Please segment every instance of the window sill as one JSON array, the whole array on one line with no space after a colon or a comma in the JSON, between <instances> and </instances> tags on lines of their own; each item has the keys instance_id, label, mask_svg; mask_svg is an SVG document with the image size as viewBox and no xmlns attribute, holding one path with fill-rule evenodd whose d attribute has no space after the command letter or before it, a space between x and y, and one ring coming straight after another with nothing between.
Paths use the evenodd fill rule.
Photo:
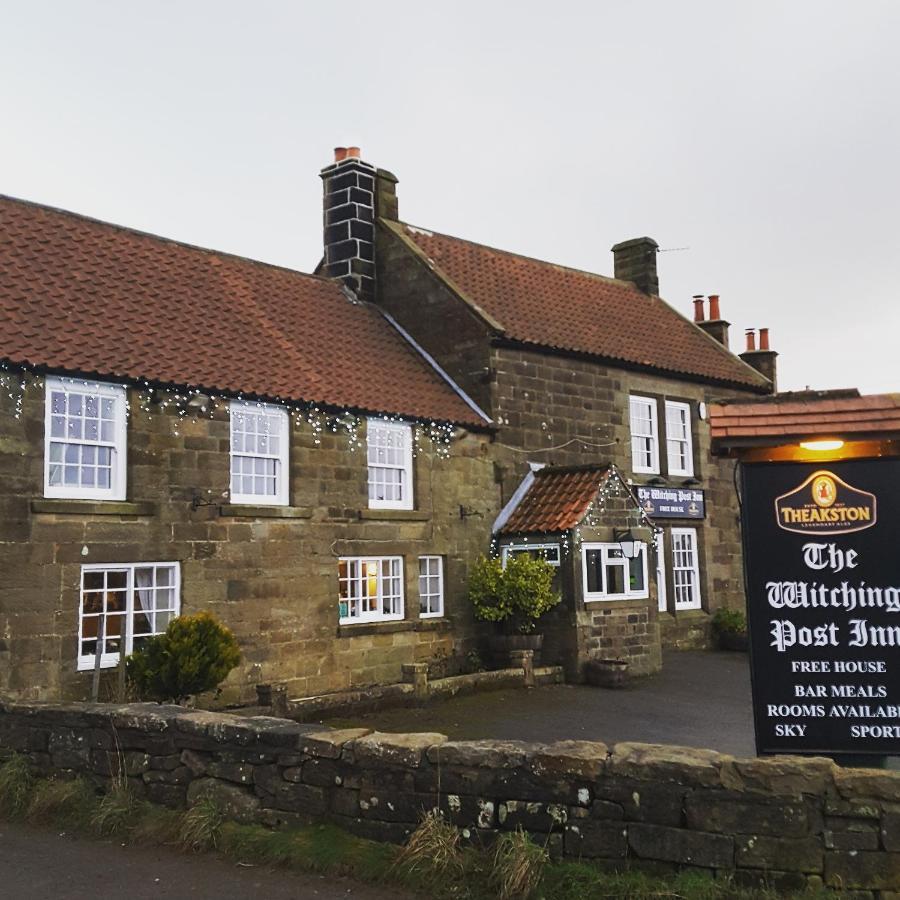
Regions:
<instances>
[{"instance_id":1,"label":"window sill","mask_svg":"<svg viewBox=\"0 0 900 900\"><path fill-rule=\"evenodd\" d=\"M432 517L429 513L417 510L385 509L366 508L358 510L359 519L372 520L399 521L415 521L422 522L427 521Z\"/></svg>"},{"instance_id":2,"label":"window sill","mask_svg":"<svg viewBox=\"0 0 900 900\"><path fill-rule=\"evenodd\" d=\"M418 632L445 631L451 629L451 622L445 618L394 621L379 623L375 622L345 625L339 625L337 629L337 638L406 632Z\"/></svg>"},{"instance_id":3,"label":"window sill","mask_svg":"<svg viewBox=\"0 0 900 900\"><path fill-rule=\"evenodd\" d=\"M155 503L146 501L140 502L63 499L32 499L30 506L32 513L87 515L146 516L152 516L156 514L157 508Z\"/></svg>"},{"instance_id":4,"label":"window sill","mask_svg":"<svg viewBox=\"0 0 900 900\"><path fill-rule=\"evenodd\" d=\"M312 517L312 508L308 507L273 506L255 506L240 504L224 504L219 507L219 515L223 517L252 518L275 518L308 519Z\"/></svg>"}]
</instances>

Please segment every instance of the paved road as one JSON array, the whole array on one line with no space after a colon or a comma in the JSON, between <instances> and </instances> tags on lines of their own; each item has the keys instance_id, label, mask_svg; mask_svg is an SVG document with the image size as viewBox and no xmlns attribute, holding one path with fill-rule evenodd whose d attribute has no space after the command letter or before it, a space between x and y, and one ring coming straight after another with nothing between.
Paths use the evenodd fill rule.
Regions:
<instances>
[{"instance_id":1,"label":"paved road","mask_svg":"<svg viewBox=\"0 0 900 900\"><path fill-rule=\"evenodd\" d=\"M0 822L0 896L20 900L97 900L101 898L126 898L130 900L179 900L183 898L293 900L413 900L412 896L388 887L372 887L345 879L245 867L208 855L186 855L169 848L125 847L116 842L82 839Z\"/></svg>"},{"instance_id":2,"label":"paved road","mask_svg":"<svg viewBox=\"0 0 900 900\"><path fill-rule=\"evenodd\" d=\"M560 685L531 690L506 690L459 697L441 704L419 709L395 709L347 719L327 721L332 725L361 725L385 731L435 731L456 739L513 739L542 742L569 739L601 740L609 744L621 741L637 741L702 747L743 756L756 755L752 723L748 657L741 653L707 652L667 653L661 674L638 681L621 691L575 685Z\"/></svg>"}]
</instances>

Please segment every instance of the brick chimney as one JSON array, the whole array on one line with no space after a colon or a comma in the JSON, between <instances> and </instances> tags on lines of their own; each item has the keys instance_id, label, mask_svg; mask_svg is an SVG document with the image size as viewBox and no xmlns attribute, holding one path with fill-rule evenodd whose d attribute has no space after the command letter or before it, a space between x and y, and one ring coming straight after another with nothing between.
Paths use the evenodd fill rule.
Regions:
<instances>
[{"instance_id":1,"label":"brick chimney","mask_svg":"<svg viewBox=\"0 0 900 900\"><path fill-rule=\"evenodd\" d=\"M751 328L746 330L746 349L739 357L771 381L773 394L777 392L777 366L776 361L778 353L770 349L769 340L769 328L759 328L759 347L756 346L756 330Z\"/></svg>"},{"instance_id":2,"label":"brick chimney","mask_svg":"<svg viewBox=\"0 0 900 900\"><path fill-rule=\"evenodd\" d=\"M704 320L697 320L695 314L695 320L699 326L708 334L728 349L729 346L728 330L730 323L721 317L720 308L719 295L709 295L709 318ZM696 296L694 297L696 310Z\"/></svg>"},{"instance_id":3,"label":"brick chimney","mask_svg":"<svg viewBox=\"0 0 900 900\"><path fill-rule=\"evenodd\" d=\"M324 271L330 277L339 278L363 300L373 301L375 297L375 263L374 246L375 168L361 160L359 147L340 147L335 149L334 163L324 168L320 173L324 184L323 210L324 216Z\"/></svg>"},{"instance_id":4,"label":"brick chimney","mask_svg":"<svg viewBox=\"0 0 900 900\"><path fill-rule=\"evenodd\" d=\"M614 278L633 282L638 289L647 294L659 295L659 284L657 272L657 260L658 244L650 237L641 237L618 243L611 248L614 256Z\"/></svg>"}]
</instances>

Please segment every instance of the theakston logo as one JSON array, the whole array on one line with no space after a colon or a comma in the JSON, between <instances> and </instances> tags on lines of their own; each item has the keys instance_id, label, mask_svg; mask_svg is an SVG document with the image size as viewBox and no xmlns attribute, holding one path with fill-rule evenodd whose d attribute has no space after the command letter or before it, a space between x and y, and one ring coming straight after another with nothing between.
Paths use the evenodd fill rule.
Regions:
<instances>
[{"instance_id":1,"label":"theakston logo","mask_svg":"<svg viewBox=\"0 0 900 900\"><path fill-rule=\"evenodd\" d=\"M876 524L876 495L854 488L830 471L822 470L812 474L795 489L776 498L775 509L778 526L786 530L806 534L839 534L863 530Z\"/></svg>"}]
</instances>

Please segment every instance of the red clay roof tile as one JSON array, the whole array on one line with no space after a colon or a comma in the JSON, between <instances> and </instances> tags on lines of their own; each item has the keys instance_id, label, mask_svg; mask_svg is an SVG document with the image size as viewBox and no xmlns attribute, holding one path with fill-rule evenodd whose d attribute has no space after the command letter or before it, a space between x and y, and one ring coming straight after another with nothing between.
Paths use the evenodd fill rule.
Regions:
<instances>
[{"instance_id":1,"label":"red clay roof tile","mask_svg":"<svg viewBox=\"0 0 900 900\"><path fill-rule=\"evenodd\" d=\"M801 439L806 436L827 435L836 437L875 438L895 437L900 435L900 394L826 397L813 395L798 399L787 394L782 400L778 396L762 401L743 403L711 404L709 410L712 437L725 444L740 438L788 438Z\"/></svg>"},{"instance_id":2,"label":"red clay roof tile","mask_svg":"<svg viewBox=\"0 0 900 900\"><path fill-rule=\"evenodd\" d=\"M630 283L549 263L403 224L388 223L417 247L439 276L443 276L501 327L508 338L549 348L570 351L734 385L765 390L770 382L658 297L645 295Z\"/></svg>"},{"instance_id":3,"label":"red clay roof tile","mask_svg":"<svg viewBox=\"0 0 900 900\"><path fill-rule=\"evenodd\" d=\"M336 282L267 264L192 246L0 195L0 357L14 363L95 376L199 387L208 390L318 403L334 407L480 425L485 424L373 307L351 301Z\"/></svg>"},{"instance_id":4,"label":"red clay roof tile","mask_svg":"<svg viewBox=\"0 0 900 900\"><path fill-rule=\"evenodd\" d=\"M566 531L578 525L587 513L609 471L609 466L588 466L573 468L546 467L535 472L535 479L523 498L498 533L502 535L519 534L555 533Z\"/></svg>"}]
</instances>

